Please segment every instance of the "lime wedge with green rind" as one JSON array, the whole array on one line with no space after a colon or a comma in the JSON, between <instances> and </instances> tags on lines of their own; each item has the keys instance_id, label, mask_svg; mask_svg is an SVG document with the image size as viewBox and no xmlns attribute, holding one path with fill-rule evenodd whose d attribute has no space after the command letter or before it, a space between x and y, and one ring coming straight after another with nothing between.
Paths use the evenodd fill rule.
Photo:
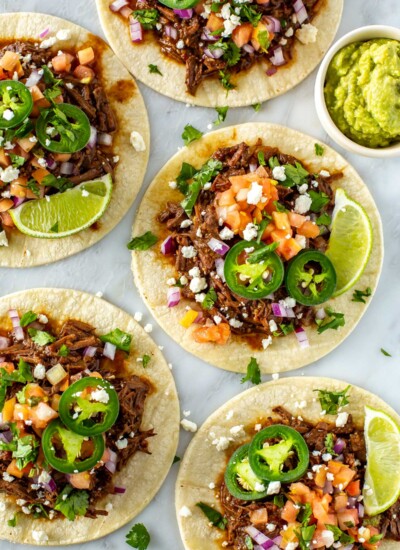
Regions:
<instances>
[{"instance_id":1,"label":"lime wedge with green rind","mask_svg":"<svg viewBox=\"0 0 400 550\"><path fill-rule=\"evenodd\" d=\"M335 206L332 217L331 232L328 248L326 254L333 264L337 275L337 285L334 297L342 294L355 285L361 276L367 264L372 248L372 227L369 218L362 206L354 200L350 199L344 190L340 188L336 190L335 199Z\"/></svg>"},{"instance_id":2,"label":"lime wedge with green rind","mask_svg":"<svg viewBox=\"0 0 400 550\"><path fill-rule=\"evenodd\" d=\"M365 406L365 420L364 433L367 451L367 463L363 493L365 510L368 516L374 516L383 512L389 508L398 500L400 493L400 429L393 419L382 411Z\"/></svg>"},{"instance_id":3,"label":"lime wedge with green rind","mask_svg":"<svg viewBox=\"0 0 400 550\"><path fill-rule=\"evenodd\" d=\"M17 228L23 233L32 237L56 239L69 236L89 227L103 215L111 199L112 187L112 178L108 173L104 178L83 183L62 193L58 193L41 199L27 201L15 209L10 210L10 214Z\"/></svg>"}]
</instances>

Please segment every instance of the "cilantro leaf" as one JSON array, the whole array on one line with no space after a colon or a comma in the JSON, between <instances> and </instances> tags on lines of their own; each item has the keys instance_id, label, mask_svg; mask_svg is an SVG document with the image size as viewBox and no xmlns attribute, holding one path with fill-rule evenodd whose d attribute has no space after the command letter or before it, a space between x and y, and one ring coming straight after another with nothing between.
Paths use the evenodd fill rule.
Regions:
<instances>
[{"instance_id":1,"label":"cilantro leaf","mask_svg":"<svg viewBox=\"0 0 400 550\"><path fill-rule=\"evenodd\" d=\"M333 448L334 446L334 440L333 435L332 433L328 433L325 439L325 442L324 442L327 453L331 454L332 456L336 455Z\"/></svg>"},{"instance_id":2,"label":"cilantro leaf","mask_svg":"<svg viewBox=\"0 0 400 550\"><path fill-rule=\"evenodd\" d=\"M288 211L282 204L277 201L273 201L273 203L277 211L282 213L284 212L288 212Z\"/></svg>"},{"instance_id":3,"label":"cilantro leaf","mask_svg":"<svg viewBox=\"0 0 400 550\"><path fill-rule=\"evenodd\" d=\"M279 508L283 508L284 506L284 496L281 494L276 494L278 495L274 495L273 501L274 505L278 507Z\"/></svg>"},{"instance_id":4,"label":"cilantro leaf","mask_svg":"<svg viewBox=\"0 0 400 550\"><path fill-rule=\"evenodd\" d=\"M336 330L340 327L345 326L345 322L344 313L336 312L329 307L328 306L325 310L327 317L323 320L316 324L319 325L317 330L318 334L321 334L327 330L330 329Z\"/></svg>"},{"instance_id":5,"label":"cilantro leaf","mask_svg":"<svg viewBox=\"0 0 400 550\"><path fill-rule=\"evenodd\" d=\"M9 156L11 160L13 166L18 167L19 167L23 166L26 160L24 157L12 153L8 153Z\"/></svg>"},{"instance_id":6,"label":"cilantro leaf","mask_svg":"<svg viewBox=\"0 0 400 550\"><path fill-rule=\"evenodd\" d=\"M35 195L39 197L40 195L40 188L37 182L33 179L32 179L28 181L27 186Z\"/></svg>"},{"instance_id":7,"label":"cilantro leaf","mask_svg":"<svg viewBox=\"0 0 400 550\"><path fill-rule=\"evenodd\" d=\"M312 509L310 504L308 503L307 503L302 507L300 520L303 526L307 526L312 515Z\"/></svg>"},{"instance_id":8,"label":"cilantro leaf","mask_svg":"<svg viewBox=\"0 0 400 550\"><path fill-rule=\"evenodd\" d=\"M31 370L31 366L22 359L20 359L18 365L18 369L10 373L7 372L4 368L0 368L0 380L12 383L14 382L18 383L22 383L33 382L34 380Z\"/></svg>"},{"instance_id":9,"label":"cilantro leaf","mask_svg":"<svg viewBox=\"0 0 400 550\"><path fill-rule=\"evenodd\" d=\"M380 350L383 355L388 357L392 357L392 355L384 349L382 347Z\"/></svg>"},{"instance_id":10,"label":"cilantro leaf","mask_svg":"<svg viewBox=\"0 0 400 550\"><path fill-rule=\"evenodd\" d=\"M256 242L259 243L260 243L265 230L267 226L271 220L271 217L268 215L264 215L263 219L261 221L258 225L258 232Z\"/></svg>"},{"instance_id":11,"label":"cilantro leaf","mask_svg":"<svg viewBox=\"0 0 400 550\"><path fill-rule=\"evenodd\" d=\"M188 216L190 216L199 194L202 187L219 173L223 166L221 162L211 157L196 173L193 178L193 182L188 188L186 196L181 203L181 204Z\"/></svg>"},{"instance_id":12,"label":"cilantro leaf","mask_svg":"<svg viewBox=\"0 0 400 550\"><path fill-rule=\"evenodd\" d=\"M236 65L240 61L241 55L241 50L232 40L224 41L221 39L214 43L210 45L209 48L211 51L216 50L223 50L224 53L222 57L224 61L226 61L228 67Z\"/></svg>"},{"instance_id":13,"label":"cilantro leaf","mask_svg":"<svg viewBox=\"0 0 400 550\"><path fill-rule=\"evenodd\" d=\"M246 535L245 540L245 544L247 549L252 550L254 549L254 545L250 536L248 535Z\"/></svg>"},{"instance_id":14,"label":"cilantro leaf","mask_svg":"<svg viewBox=\"0 0 400 550\"><path fill-rule=\"evenodd\" d=\"M43 79L44 83L48 86L59 86L63 83L62 79L60 79L56 78L54 74L47 65L42 65L43 75Z\"/></svg>"},{"instance_id":15,"label":"cilantro leaf","mask_svg":"<svg viewBox=\"0 0 400 550\"><path fill-rule=\"evenodd\" d=\"M284 335L287 335L294 331L294 325L292 321L291 323L287 324L280 324L279 327Z\"/></svg>"},{"instance_id":16,"label":"cilantro leaf","mask_svg":"<svg viewBox=\"0 0 400 550\"><path fill-rule=\"evenodd\" d=\"M283 186L288 187L292 187L295 185L301 185L307 183L307 179L309 175L308 171L304 169L302 165L297 161L295 161L295 167L291 164L284 164L286 179L282 183Z\"/></svg>"},{"instance_id":17,"label":"cilantro leaf","mask_svg":"<svg viewBox=\"0 0 400 550\"><path fill-rule=\"evenodd\" d=\"M163 76L162 72L159 69L157 65L153 64L148 64L149 72L154 74L158 74L162 76Z\"/></svg>"},{"instance_id":18,"label":"cilantro leaf","mask_svg":"<svg viewBox=\"0 0 400 550\"><path fill-rule=\"evenodd\" d=\"M16 527L18 519L18 516L16 512L13 517L8 520L7 523L9 527Z\"/></svg>"},{"instance_id":19,"label":"cilantro leaf","mask_svg":"<svg viewBox=\"0 0 400 550\"><path fill-rule=\"evenodd\" d=\"M156 244L159 238L150 231L147 232L140 236L132 238L132 239L127 245L128 250L138 250L142 251L147 250Z\"/></svg>"},{"instance_id":20,"label":"cilantro leaf","mask_svg":"<svg viewBox=\"0 0 400 550\"><path fill-rule=\"evenodd\" d=\"M216 107L215 109L218 115L218 116L217 120L216 120L212 123L217 126L223 122L225 121L226 117L229 107L227 106L223 107Z\"/></svg>"},{"instance_id":21,"label":"cilantro leaf","mask_svg":"<svg viewBox=\"0 0 400 550\"><path fill-rule=\"evenodd\" d=\"M143 524L139 523L134 525L126 536L126 543L132 547L139 550L145 550L147 549L151 539L149 534L146 528Z\"/></svg>"},{"instance_id":22,"label":"cilantro leaf","mask_svg":"<svg viewBox=\"0 0 400 550\"><path fill-rule=\"evenodd\" d=\"M265 166L266 165L265 156L263 151L259 151L257 155L258 161L261 166Z\"/></svg>"},{"instance_id":23,"label":"cilantro leaf","mask_svg":"<svg viewBox=\"0 0 400 550\"><path fill-rule=\"evenodd\" d=\"M247 371L246 376L241 379L242 384L246 382L246 381L250 381L252 384L257 385L261 383L261 376L260 369L258 363L256 359L252 357L247 367Z\"/></svg>"},{"instance_id":24,"label":"cilantro leaf","mask_svg":"<svg viewBox=\"0 0 400 550\"><path fill-rule=\"evenodd\" d=\"M330 225L332 220L330 216L326 213L324 213L316 219L316 224L319 225L324 225L328 226Z\"/></svg>"},{"instance_id":25,"label":"cilantro leaf","mask_svg":"<svg viewBox=\"0 0 400 550\"><path fill-rule=\"evenodd\" d=\"M188 191L189 186L188 185L188 180L192 179L195 174L197 173L197 169L190 164L183 161L180 172L176 180L177 186L180 192L185 195Z\"/></svg>"},{"instance_id":26,"label":"cilantro leaf","mask_svg":"<svg viewBox=\"0 0 400 550\"><path fill-rule=\"evenodd\" d=\"M203 133L195 128L191 125L190 124L186 124L183 131L181 136L183 140L185 145L187 145L191 143L196 140L200 139L202 137Z\"/></svg>"},{"instance_id":27,"label":"cilantro leaf","mask_svg":"<svg viewBox=\"0 0 400 550\"><path fill-rule=\"evenodd\" d=\"M38 316L34 312L30 311L29 311L22 315L22 316L20 320L20 326L23 327L24 327L28 325L36 320Z\"/></svg>"},{"instance_id":28,"label":"cilantro leaf","mask_svg":"<svg viewBox=\"0 0 400 550\"><path fill-rule=\"evenodd\" d=\"M324 147L317 143L314 144L315 150L315 152L317 156L322 156L324 152Z\"/></svg>"},{"instance_id":29,"label":"cilantro leaf","mask_svg":"<svg viewBox=\"0 0 400 550\"><path fill-rule=\"evenodd\" d=\"M19 469L22 470L31 462L35 462L37 458L39 450L39 443L37 439L33 435L29 435L18 439L17 444L17 448L13 451L12 455L16 460L16 464Z\"/></svg>"},{"instance_id":30,"label":"cilantro leaf","mask_svg":"<svg viewBox=\"0 0 400 550\"><path fill-rule=\"evenodd\" d=\"M267 52L269 48L271 43L269 37L269 32L265 30L266 31L261 31L257 33L257 40L260 45L261 49L265 52Z\"/></svg>"},{"instance_id":31,"label":"cilantro leaf","mask_svg":"<svg viewBox=\"0 0 400 550\"><path fill-rule=\"evenodd\" d=\"M62 357L66 357L68 356L70 351L68 347L64 344L59 348L58 355Z\"/></svg>"},{"instance_id":32,"label":"cilantro leaf","mask_svg":"<svg viewBox=\"0 0 400 550\"><path fill-rule=\"evenodd\" d=\"M57 498L54 509L62 513L67 518L72 521L78 516L85 516L89 504L89 496L87 491L79 490L74 490L71 485L66 485Z\"/></svg>"},{"instance_id":33,"label":"cilantro leaf","mask_svg":"<svg viewBox=\"0 0 400 550\"><path fill-rule=\"evenodd\" d=\"M179 456L175 455L173 460L173 464L174 464L180 461L181 459Z\"/></svg>"},{"instance_id":34,"label":"cilantro leaf","mask_svg":"<svg viewBox=\"0 0 400 550\"><path fill-rule=\"evenodd\" d=\"M144 29L149 30L155 27L155 26L158 21L159 17L159 13L157 9L141 9L133 11L133 17L142 25Z\"/></svg>"},{"instance_id":35,"label":"cilantro leaf","mask_svg":"<svg viewBox=\"0 0 400 550\"><path fill-rule=\"evenodd\" d=\"M294 533L297 535L299 542L299 546L301 550L309 550L311 541L312 541L314 533L316 529L316 525L309 525L311 526L302 527Z\"/></svg>"},{"instance_id":36,"label":"cilantro leaf","mask_svg":"<svg viewBox=\"0 0 400 550\"><path fill-rule=\"evenodd\" d=\"M318 398L320 402L322 410L326 410L326 414L337 414L340 407L343 407L349 403L348 397L347 393L351 387L349 384L343 391L339 391L337 392L320 389L312 390L318 393Z\"/></svg>"},{"instance_id":37,"label":"cilantro leaf","mask_svg":"<svg viewBox=\"0 0 400 550\"><path fill-rule=\"evenodd\" d=\"M103 342L108 342L114 345L118 348L126 352L129 352L132 339L132 336L127 333L122 331L118 327L112 331L104 335L100 336L100 340Z\"/></svg>"},{"instance_id":38,"label":"cilantro leaf","mask_svg":"<svg viewBox=\"0 0 400 550\"><path fill-rule=\"evenodd\" d=\"M239 4L240 10L240 18L242 19L246 19L256 28L262 16L262 12L257 11L254 7L248 4Z\"/></svg>"},{"instance_id":39,"label":"cilantro leaf","mask_svg":"<svg viewBox=\"0 0 400 550\"><path fill-rule=\"evenodd\" d=\"M52 336L52 335L45 331L41 331L34 328L28 328L28 332L32 339L34 343L40 346L44 346L55 341L57 339L56 338Z\"/></svg>"},{"instance_id":40,"label":"cilantro leaf","mask_svg":"<svg viewBox=\"0 0 400 550\"><path fill-rule=\"evenodd\" d=\"M211 287L208 291L204 299L201 304L204 309L209 310L213 307L214 304L217 299L217 295L215 289Z\"/></svg>"},{"instance_id":41,"label":"cilantro leaf","mask_svg":"<svg viewBox=\"0 0 400 550\"><path fill-rule=\"evenodd\" d=\"M252 264L259 263L266 258L279 246L279 242L274 242L272 243L264 246L264 247L257 250L251 253L250 254L247 259L247 263Z\"/></svg>"},{"instance_id":42,"label":"cilantro leaf","mask_svg":"<svg viewBox=\"0 0 400 550\"><path fill-rule=\"evenodd\" d=\"M365 291L358 290L354 290L352 300L354 302L361 302L365 304L366 303L365 299L366 297L370 297L372 295L372 291L370 287L366 287Z\"/></svg>"},{"instance_id":43,"label":"cilantro leaf","mask_svg":"<svg viewBox=\"0 0 400 550\"><path fill-rule=\"evenodd\" d=\"M308 193L312 201L310 209L312 212L316 213L320 212L323 207L327 205L330 201L329 197L324 192L320 193L313 190L309 190Z\"/></svg>"},{"instance_id":44,"label":"cilantro leaf","mask_svg":"<svg viewBox=\"0 0 400 550\"><path fill-rule=\"evenodd\" d=\"M384 534L382 533L374 535L368 540L369 545L370 544L374 544L381 540L384 536ZM354 542L354 540L351 541Z\"/></svg>"},{"instance_id":45,"label":"cilantro leaf","mask_svg":"<svg viewBox=\"0 0 400 550\"><path fill-rule=\"evenodd\" d=\"M280 166L280 163L277 157L275 156L269 158L268 163L271 170L273 170L273 168Z\"/></svg>"},{"instance_id":46,"label":"cilantro leaf","mask_svg":"<svg viewBox=\"0 0 400 550\"><path fill-rule=\"evenodd\" d=\"M59 231L59 226L58 219L55 223L50 229L51 232L58 233Z\"/></svg>"},{"instance_id":47,"label":"cilantro leaf","mask_svg":"<svg viewBox=\"0 0 400 550\"><path fill-rule=\"evenodd\" d=\"M74 185L68 178L60 177L58 178L52 174L49 174L42 179L41 185L47 187L51 187L55 188L61 193L65 192L68 189L72 188Z\"/></svg>"},{"instance_id":48,"label":"cilantro leaf","mask_svg":"<svg viewBox=\"0 0 400 550\"><path fill-rule=\"evenodd\" d=\"M236 86L232 83L231 82L231 74L221 70L219 72L219 79L223 88L229 91L235 88Z\"/></svg>"},{"instance_id":49,"label":"cilantro leaf","mask_svg":"<svg viewBox=\"0 0 400 550\"><path fill-rule=\"evenodd\" d=\"M326 528L333 533L335 542L339 542L345 545L351 544L355 542L353 538L349 535L341 530L341 529L334 525L326 524ZM371 540L367 541L371 543Z\"/></svg>"},{"instance_id":50,"label":"cilantro leaf","mask_svg":"<svg viewBox=\"0 0 400 550\"><path fill-rule=\"evenodd\" d=\"M146 368L148 365L151 359L151 357L149 355L145 354L142 357L142 364L143 368Z\"/></svg>"},{"instance_id":51,"label":"cilantro leaf","mask_svg":"<svg viewBox=\"0 0 400 550\"><path fill-rule=\"evenodd\" d=\"M202 502L200 502L195 505L199 507L207 518L212 524L214 526L222 530L226 530L227 520L219 511Z\"/></svg>"},{"instance_id":52,"label":"cilantro leaf","mask_svg":"<svg viewBox=\"0 0 400 550\"><path fill-rule=\"evenodd\" d=\"M259 112L261 108L262 103L261 105L261 103L256 103L258 104L253 104L252 107L255 112Z\"/></svg>"}]
</instances>

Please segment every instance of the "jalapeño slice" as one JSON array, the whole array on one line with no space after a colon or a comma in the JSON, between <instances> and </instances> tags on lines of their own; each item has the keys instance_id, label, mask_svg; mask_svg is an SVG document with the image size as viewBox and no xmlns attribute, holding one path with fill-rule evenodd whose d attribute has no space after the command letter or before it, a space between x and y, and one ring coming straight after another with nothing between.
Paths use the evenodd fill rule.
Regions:
<instances>
[{"instance_id":1,"label":"jalape\u00f1o slice","mask_svg":"<svg viewBox=\"0 0 400 550\"><path fill-rule=\"evenodd\" d=\"M252 440L248 453L250 465L256 476L267 481L277 481L288 483L295 481L302 477L308 468L309 460L309 449L304 439L297 431L290 427L278 424L272 425L260 431ZM294 468L290 467L286 467L286 463L290 456L290 463L293 463L293 455L296 455L297 463ZM266 446L265 445L270 440L281 440L277 443L274 442Z\"/></svg>"},{"instance_id":2,"label":"jalape\u00f1o slice","mask_svg":"<svg viewBox=\"0 0 400 550\"><path fill-rule=\"evenodd\" d=\"M263 498L267 496L267 487L265 487L265 482L256 476L250 466L248 456L248 451L251 444L245 444L236 450L230 459L224 474L225 483L230 494L236 498L243 500L255 500Z\"/></svg>"},{"instance_id":3,"label":"jalape\u00f1o slice","mask_svg":"<svg viewBox=\"0 0 400 550\"><path fill-rule=\"evenodd\" d=\"M193 7L199 3L199 0L159 0L161 4L162 4L172 9L183 10L188 9Z\"/></svg>"},{"instance_id":4,"label":"jalape\u00f1o slice","mask_svg":"<svg viewBox=\"0 0 400 550\"><path fill-rule=\"evenodd\" d=\"M105 443L102 435L84 436L77 434L63 426L59 420L53 420L47 427L44 432L42 438L42 446L43 452L48 463L59 472L72 474L90 470L99 462L103 455L105 448Z\"/></svg>"},{"instance_id":5,"label":"jalape\u00f1o slice","mask_svg":"<svg viewBox=\"0 0 400 550\"><path fill-rule=\"evenodd\" d=\"M10 80L7 80L0 82L0 128L14 128L24 121L30 114L33 108L33 99L30 91L24 84L18 81Z\"/></svg>"},{"instance_id":6,"label":"jalape\u00f1o slice","mask_svg":"<svg viewBox=\"0 0 400 550\"><path fill-rule=\"evenodd\" d=\"M298 254L290 261L286 276L286 287L289 294L293 298L299 303L303 305L310 306L318 305L328 300L334 293L336 286L336 274L334 266L327 256L318 250L313 250L309 249L303 251Z\"/></svg>"},{"instance_id":7,"label":"jalape\u00f1o slice","mask_svg":"<svg viewBox=\"0 0 400 550\"><path fill-rule=\"evenodd\" d=\"M119 401L117 393L108 381L99 378L87 376L73 383L62 395L59 404L59 412L60 418L65 425L76 433L85 436L102 434L110 428L115 422L119 413Z\"/></svg>"},{"instance_id":8,"label":"jalape\u00f1o slice","mask_svg":"<svg viewBox=\"0 0 400 550\"><path fill-rule=\"evenodd\" d=\"M282 285L284 274L284 267L282 261L274 251L268 251L264 254L258 254L259 250L268 248L263 244L252 241L241 241L232 247L226 257L224 267L224 273L227 285L234 293L248 299L262 299L278 289ZM260 260L257 259L256 252ZM253 261L256 257L257 261Z\"/></svg>"},{"instance_id":9,"label":"jalape\u00f1o slice","mask_svg":"<svg viewBox=\"0 0 400 550\"><path fill-rule=\"evenodd\" d=\"M37 121L36 128L37 137L41 145L46 149L52 152L59 153L74 153L84 148L90 140L90 123L86 114L79 108L73 105L61 103L42 111Z\"/></svg>"}]
</instances>

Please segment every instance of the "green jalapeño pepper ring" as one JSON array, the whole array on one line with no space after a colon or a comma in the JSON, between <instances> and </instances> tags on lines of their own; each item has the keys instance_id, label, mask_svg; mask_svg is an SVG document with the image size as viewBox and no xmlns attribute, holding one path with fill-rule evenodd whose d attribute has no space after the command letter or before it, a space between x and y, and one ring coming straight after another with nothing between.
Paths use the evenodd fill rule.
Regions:
<instances>
[{"instance_id":1,"label":"green jalape\u00f1o pepper ring","mask_svg":"<svg viewBox=\"0 0 400 550\"><path fill-rule=\"evenodd\" d=\"M231 495L236 498L243 500L255 500L263 498L267 496L267 488L262 480L256 476L250 466L248 458L248 451L251 444L245 444L236 450L230 459L226 469L224 477L226 486Z\"/></svg>"},{"instance_id":2,"label":"green jalape\u00f1o pepper ring","mask_svg":"<svg viewBox=\"0 0 400 550\"><path fill-rule=\"evenodd\" d=\"M183 10L188 9L193 7L200 2L198 1L200 0L159 0L161 4L162 4L172 9Z\"/></svg>"},{"instance_id":3,"label":"green jalape\u00f1o pepper ring","mask_svg":"<svg viewBox=\"0 0 400 550\"><path fill-rule=\"evenodd\" d=\"M250 465L256 476L267 481L277 481L288 483L295 481L301 478L307 470L309 462L309 449L304 439L297 431L290 427L277 424L279 425L272 425L260 431L252 440L248 453ZM297 465L292 469L284 471L284 467L288 458L293 456L294 452L297 454ZM281 439L278 443L266 445L270 439Z\"/></svg>"},{"instance_id":4,"label":"green jalape\u00f1o pepper ring","mask_svg":"<svg viewBox=\"0 0 400 550\"><path fill-rule=\"evenodd\" d=\"M0 82L0 128L13 128L17 126L29 116L33 108L33 99L30 91L24 84L18 81L10 80L7 80Z\"/></svg>"},{"instance_id":5,"label":"green jalape\u00f1o pepper ring","mask_svg":"<svg viewBox=\"0 0 400 550\"><path fill-rule=\"evenodd\" d=\"M62 421L67 427L76 433L85 436L96 435L101 434L108 430L115 422L119 413L119 401L117 393L108 381L95 377L87 376L73 383L62 395L59 404L59 414Z\"/></svg>"},{"instance_id":6,"label":"green jalape\u00f1o pepper ring","mask_svg":"<svg viewBox=\"0 0 400 550\"><path fill-rule=\"evenodd\" d=\"M286 288L291 297L295 299L300 304L308 306L318 305L328 300L334 293L336 286L336 274L334 266L327 256L318 250L304 250L298 254L290 261L286 276Z\"/></svg>"},{"instance_id":7,"label":"green jalape\u00f1o pepper ring","mask_svg":"<svg viewBox=\"0 0 400 550\"><path fill-rule=\"evenodd\" d=\"M260 299L265 297L275 291L281 286L284 276L284 269L282 261L276 253L272 251L268 252L257 262L251 263L251 255L244 249L254 249L255 252L265 248L264 244L253 241L241 241L232 247L226 257L224 267L224 274L227 284L231 291L240 296L249 299Z\"/></svg>"},{"instance_id":8,"label":"green jalape\u00f1o pepper ring","mask_svg":"<svg viewBox=\"0 0 400 550\"><path fill-rule=\"evenodd\" d=\"M46 149L52 152L59 153L74 153L84 148L89 141L91 132L89 119L85 113L76 106L62 103L42 111L37 121L36 128L37 137L41 145Z\"/></svg>"},{"instance_id":9,"label":"green jalape\u00f1o pepper ring","mask_svg":"<svg viewBox=\"0 0 400 550\"><path fill-rule=\"evenodd\" d=\"M59 472L72 474L89 470L95 466L102 458L105 448L105 443L102 435L98 435L90 437L80 435L75 433L64 427L59 420L53 420L47 427L44 432L42 438L42 447L45 458L50 465Z\"/></svg>"}]
</instances>

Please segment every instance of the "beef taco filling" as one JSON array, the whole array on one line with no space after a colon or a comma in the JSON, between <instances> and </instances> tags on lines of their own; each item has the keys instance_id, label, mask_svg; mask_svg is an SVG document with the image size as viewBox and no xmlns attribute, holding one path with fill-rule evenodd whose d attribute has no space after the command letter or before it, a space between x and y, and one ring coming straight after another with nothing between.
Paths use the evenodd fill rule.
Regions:
<instances>
[{"instance_id":1,"label":"beef taco filling","mask_svg":"<svg viewBox=\"0 0 400 550\"><path fill-rule=\"evenodd\" d=\"M148 438L155 435L154 430L142 430L142 420L147 397L152 391L152 385L146 378L129 374L125 367L130 348L131 336L117 328L108 334L98 336L94 327L74 319L68 320L59 328L46 315L28 311L20 317L16 310L9 311L14 328L10 333L3 330L0 339L1 354L0 371L0 491L21 508L19 512L33 518L55 519L65 517L73 521L77 515L92 518L108 514L107 509L98 508L98 502L106 496L125 492L125 486L115 486L114 474L126 468L129 460L136 452L148 453ZM10 525L16 525L18 516L10 519Z\"/></svg>"},{"instance_id":2,"label":"beef taco filling","mask_svg":"<svg viewBox=\"0 0 400 550\"><path fill-rule=\"evenodd\" d=\"M267 349L273 339L295 332L301 347L308 347L308 340L303 327L314 326L319 333L344 324L344 315L321 305L334 295L336 284L336 273L333 264L325 253L329 244L332 215L335 205L334 183L339 182L342 174L322 170L317 174L313 173L299 160L265 144L260 141L255 145L241 144L218 149L199 170L184 162L176 181L169 184L184 194L182 202L168 202L159 216L159 220L165 227L167 236L161 246L161 252L175 264L176 277L167 281L169 287L167 297L169 307L177 306L181 298L191 301L191 306L180 322L186 329L194 323L198 325L193 331L193 337L197 343L210 342L223 345L234 335L245 339L255 347Z\"/></svg>"},{"instance_id":3,"label":"beef taco filling","mask_svg":"<svg viewBox=\"0 0 400 550\"><path fill-rule=\"evenodd\" d=\"M273 0L241 1L237 0L219 2L190 0L116 0L110 3L110 10L126 18L129 29L131 41L135 44L142 42L149 33L159 44L162 53L171 59L186 66L186 89L189 94L194 95L200 83L205 79L218 78L222 86L228 90L236 87L231 77L248 69L260 61L265 65L266 74L271 77L283 66L291 62L294 56L293 50L297 40L305 44L316 42L318 29L311 24L322 3L318 0Z\"/></svg>"},{"instance_id":4,"label":"beef taco filling","mask_svg":"<svg viewBox=\"0 0 400 550\"><path fill-rule=\"evenodd\" d=\"M335 548L376 550L384 539L400 541L400 499L381 514L369 517L364 504L365 493L372 490L365 482L367 456L364 430L354 424L351 416L343 412L338 415L336 424L323 421L314 424L301 417L295 417L282 407L276 407L271 417L250 427L246 433L257 433L250 442L237 449L230 459L224 474L224 479L217 488L223 517L219 525L226 529L226 536L222 546L238 550L283 549L290 550L299 549Z\"/></svg>"},{"instance_id":5,"label":"beef taco filling","mask_svg":"<svg viewBox=\"0 0 400 550\"><path fill-rule=\"evenodd\" d=\"M28 201L49 201L55 196L84 183L108 175L111 180L116 161L112 150L113 136L118 126L103 87L99 54L95 45L73 50L64 48L51 37L39 43L20 41L3 43L0 53L0 181L1 188L0 211L0 228L3 245L7 245L7 235L15 226L17 208ZM62 231L63 224L60 218L47 229L54 239ZM82 187L83 196L88 192Z\"/></svg>"}]
</instances>

